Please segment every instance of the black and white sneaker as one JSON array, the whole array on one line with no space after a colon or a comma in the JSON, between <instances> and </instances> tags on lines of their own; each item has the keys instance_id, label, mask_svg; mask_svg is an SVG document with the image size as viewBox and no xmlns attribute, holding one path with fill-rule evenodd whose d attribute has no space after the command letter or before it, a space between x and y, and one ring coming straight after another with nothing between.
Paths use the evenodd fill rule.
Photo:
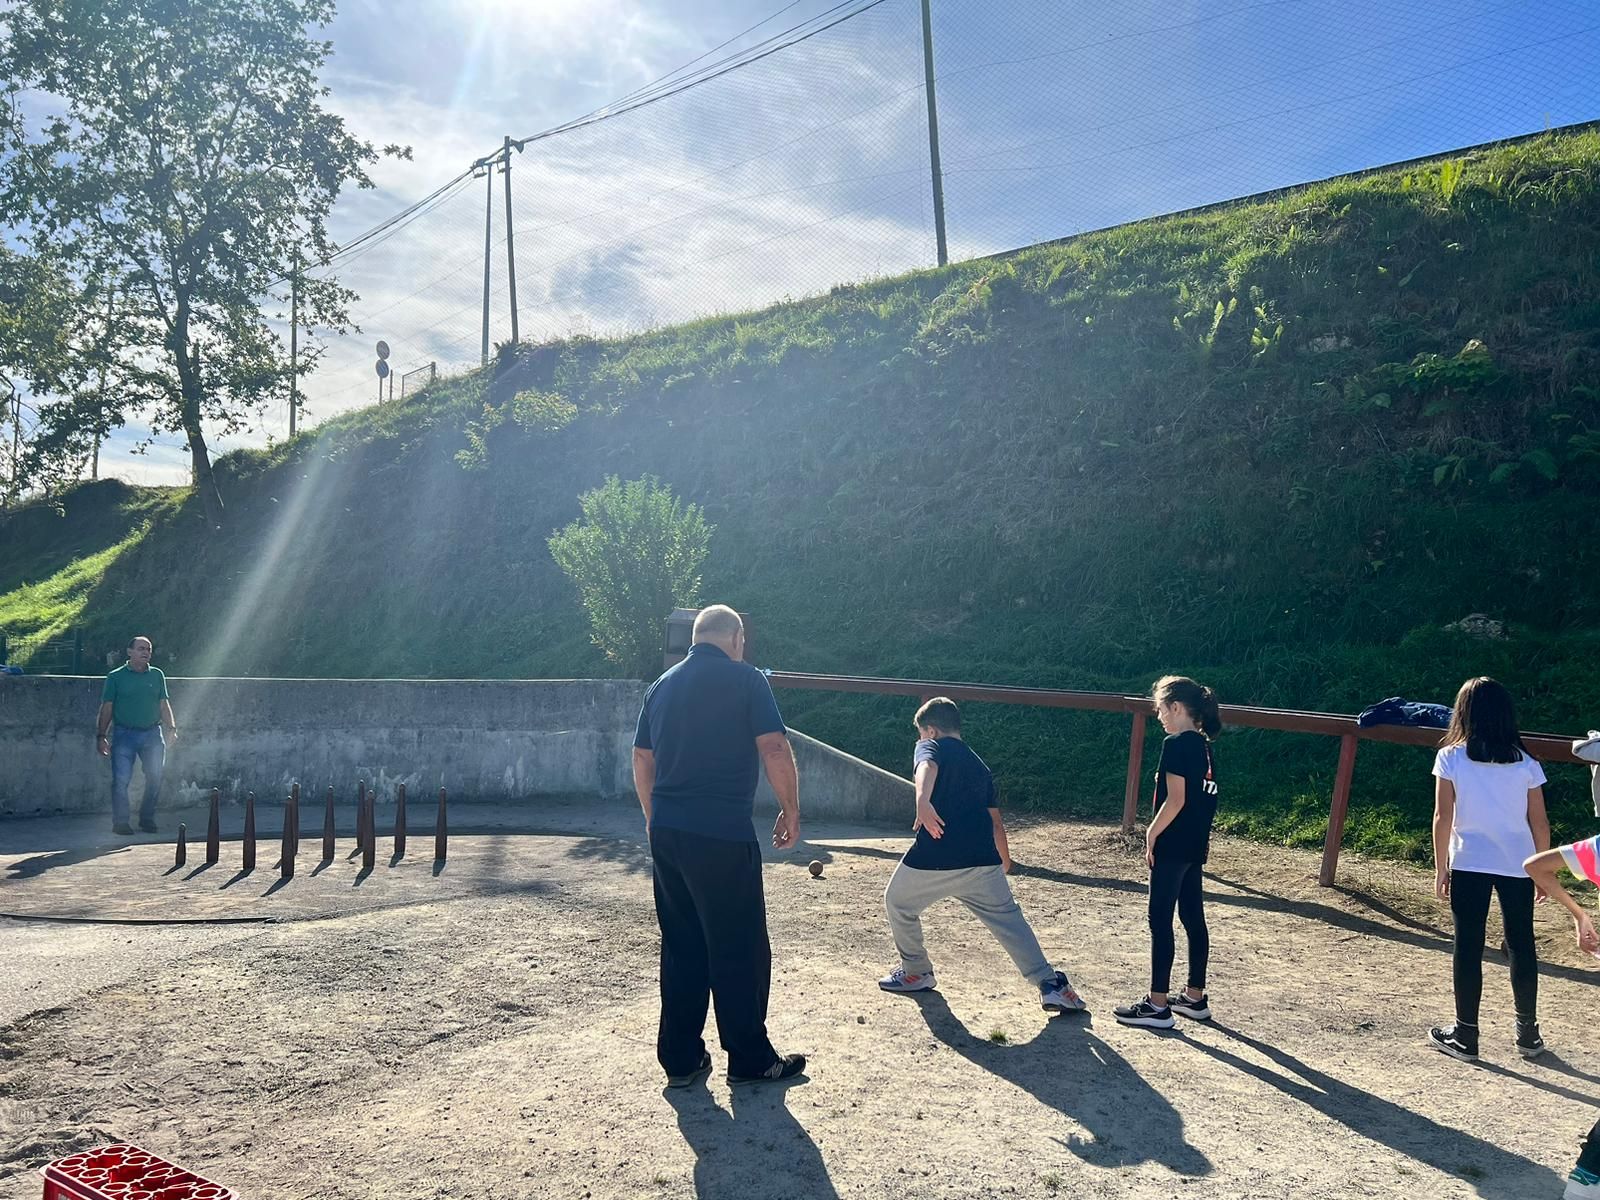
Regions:
<instances>
[{"instance_id":1,"label":"black and white sneaker","mask_svg":"<svg viewBox=\"0 0 1600 1200\"><path fill-rule=\"evenodd\" d=\"M765 1071L758 1075L750 1076L728 1074L729 1085L738 1085L789 1080L802 1074L807 1064L807 1058L801 1054L788 1054L780 1057Z\"/></svg>"},{"instance_id":2,"label":"black and white sneaker","mask_svg":"<svg viewBox=\"0 0 1600 1200\"><path fill-rule=\"evenodd\" d=\"M1524 1059L1533 1059L1543 1054L1546 1048L1539 1029L1537 1022L1525 1022L1518 1020L1517 1025L1516 1049Z\"/></svg>"},{"instance_id":3,"label":"black and white sneaker","mask_svg":"<svg viewBox=\"0 0 1600 1200\"><path fill-rule=\"evenodd\" d=\"M1190 999L1184 991L1169 997L1169 1007L1173 1013L1198 1021L1210 1021L1212 1014L1208 1004L1208 997L1204 992L1199 999Z\"/></svg>"},{"instance_id":4,"label":"black and white sneaker","mask_svg":"<svg viewBox=\"0 0 1600 1200\"><path fill-rule=\"evenodd\" d=\"M1431 1028L1428 1034L1428 1044L1437 1050L1461 1061L1474 1063L1478 1061L1478 1030L1459 1024Z\"/></svg>"},{"instance_id":5,"label":"black and white sneaker","mask_svg":"<svg viewBox=\"0 0 1600 1200\"><path fill-rule=\"evenodd\" d=\"M712 1061L708 1052L703 1054L700 1064L691 1072L679 1075L668 1075L666 1087L673 1089L681 1089L690 1087L709 1076L712 1069Z\"/></svg>"},{"instance_id":6,"label":"black and white sneaker","mask_svg":"<svg viewBox=\"0 0 1600 1200\"><path fill-rule=\"evenodd\" d=\"M1130 1005L1119 1006L1114 1009L1115 1020L1125 1025L1166 1029L1174 1028L1176 1022L1170 1007L1158 1007L1151 1002L1150 997L1146 996Z\"/></svg>"}]
</instances>

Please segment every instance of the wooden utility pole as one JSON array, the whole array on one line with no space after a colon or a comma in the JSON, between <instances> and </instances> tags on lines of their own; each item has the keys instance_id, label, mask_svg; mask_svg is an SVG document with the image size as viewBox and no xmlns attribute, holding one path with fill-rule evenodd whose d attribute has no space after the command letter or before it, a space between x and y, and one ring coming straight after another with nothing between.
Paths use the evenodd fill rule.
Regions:
<instances>
[{"instance_id":1,"label":"wooden utility pole","mask_svg":"<svg viewBox=\"0 0 1600 1200\"><path fill-rule=\"evenodd\" d=\"M927 109L937 254L938 265L942 267L948 263L944 199L939 147L932 36L930 0L921 0L926 99Z\"/></svg>"}]
</instances>

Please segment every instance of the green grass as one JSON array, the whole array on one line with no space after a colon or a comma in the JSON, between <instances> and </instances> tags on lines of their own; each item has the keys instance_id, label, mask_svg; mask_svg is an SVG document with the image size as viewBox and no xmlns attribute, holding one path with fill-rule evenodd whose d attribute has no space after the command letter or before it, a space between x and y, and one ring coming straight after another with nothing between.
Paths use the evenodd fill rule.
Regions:
<instances>
[{"instance_id":1,"label":"green grass","mask_svg":"<svg viewBox=\"0 0 1600 1200\"><path fill-rule=\"evenodd\" d=\"M440 383L399 403L344 415L269 452L232 454L216 464L229 509L222 534L206 534L186 494L82 489L0 523L0 603L37 625L53 603L19 597L20 583L86 597L76 615L94 656L145 630L177 671L326 676L538 677L611 673L544 541L606 476L656 475L715 523L703 594L750 612L756 661L788 669L1139 691L1165 671L1193 673L1236 702L1351 712L1391 694L1448 701L1464 676L1492 672L1516 690L1525 728L1577 732L1593 724L1600 601L1600 134L1588 129L1455 156L1447 162L1335 180L1257 202L1139 223L995 258L834 291L814 299L619 339L504 348L487 371ZM1127 718L973 705L968 736L997 772L1006 805L1110 818L1121 808ZM1319 845L1338 751L1333 739L1228 730L1217 745L1225 827L1263 840ZM1425 752L1364 743L1358 760L1348 843L1379 854L1425 858L1431 791ZM907 767L909 705L867 697L793 692L780 698L796 726L896 771ZM1582 772L1557 768L1549 792L1558 836L1593 825ZM1508 638L1484 642L1445 627L1474 611L1505 621ZM146 524L144 539L88 566Z\"/></svg>"}]
</instances>

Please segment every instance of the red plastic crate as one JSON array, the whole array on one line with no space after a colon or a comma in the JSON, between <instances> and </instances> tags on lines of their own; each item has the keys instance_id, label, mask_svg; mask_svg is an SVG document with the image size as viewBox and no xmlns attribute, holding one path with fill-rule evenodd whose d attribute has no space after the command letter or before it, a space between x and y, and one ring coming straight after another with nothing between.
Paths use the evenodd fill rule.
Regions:
<instances>
[{"instance_id":1,"label":"red plastic crate","mask_svg":"<svg viewBox=\"0 0 1600 1200\"><path fill-rule=\"evenodd\" d=\"M130 1144L114 1144L91 1149L56 1160L39 1170L44 1179L43 1200L237 1200L237 1192L207 1180L152 1153Z\"/></svg>"}]
</instances>

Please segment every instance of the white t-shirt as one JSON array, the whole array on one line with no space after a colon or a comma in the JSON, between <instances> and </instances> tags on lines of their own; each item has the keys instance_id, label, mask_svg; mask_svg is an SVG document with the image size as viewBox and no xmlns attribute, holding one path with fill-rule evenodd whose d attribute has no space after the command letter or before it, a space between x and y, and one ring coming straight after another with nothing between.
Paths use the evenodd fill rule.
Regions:
<instances>
[{"instance_id":1,"label":"white t-shirt","mask_svg":"<svg viewBox=\"0 0 1600 1200\"><path fill-rule=\"evenodd\" d=\"M1489 763L1470 760L1465 745L1457 744L1438 750L1432 774L1454 784L1456 802L1449 851L1450 869L1525 878L1522 862L1536 852L1527 817L1529 790L1544 785L1547 779L1538 761L1526 755L1516 763Z\"/></svg>"}]
</instances>

